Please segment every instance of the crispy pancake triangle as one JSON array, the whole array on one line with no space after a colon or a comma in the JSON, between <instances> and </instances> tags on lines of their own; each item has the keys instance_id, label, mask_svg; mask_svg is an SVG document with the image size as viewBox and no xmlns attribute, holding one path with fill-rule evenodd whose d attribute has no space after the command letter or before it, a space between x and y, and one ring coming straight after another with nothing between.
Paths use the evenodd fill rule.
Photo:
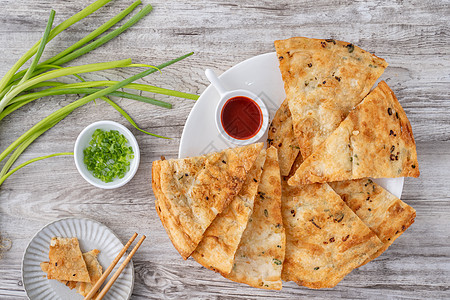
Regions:
<instances>
[{"instance_id":1,"label":"crispy pancake triangle","mask_svg":"<svg viewBox=\"0 0 450 300\"><path fill-rule=\"evenodd\" d=\"M83 282L71 281L59 280L71 289L76 288L77 292L83 296L85 296L90 292L92 288L97 282L100 278L102 274L102 268L100 264L97 259L97 257L100 251L96 249L90 251L83 254L83 258L86 264L89 275L91 279L91 283ZM48 274L49 262L41 262L41 269Z\"/></svg>"},{"instance_id":2,"label":"crispy pancake triangle","mask_svg":"<svg viewBox=\"0 0 450 300\"><path fill-rule=\"evenodd\" d=\"M275 41L275 46L279 61L279 65L285 86L286 93L293 120L293 128L299 143L301 153L305 159L334 131L348 114L368 93L377 80L381 76L388 64L382 59L350 43L330 39L328 40L295 37L285 40Z\"/></svg>"},{"instance_id":3,"label":"crispy pancake triangle","mask_svg":"<svg viewBox=\"0 0 450 300\"><path fill-rule=\"evenodd\" d=\"M274 146L278 151L278 157L281 176L287 176L294 162L300 151L297 140L294 134L291 114L289 108L288 101L286 98L283 102L275 115L269 128L267 141L268 146Z\"/></svg>"},{"instance_id":4,"label":"crispy pancake triangle","mask_svg":"<svg viewBox=\"0 0 450 300\"><path fill-rule=\"evenodd\" d=\"M329 183L335 192L340 195L343 200L370 229L376 233L384 245L375 253L371 255L370 259L364 262L364 264L374 259L383 253L414 221L416 214L414 209L375 183L370 179L361 179L346 181Z\"/></svg>"},{"instance_id":5,"label":"crispy pancake triangle","mask_svg":"<svg viewBox=\"0 0 450 300\"><path fill-rule=\"evenodd\" d=\"M76 238L71 238L53 237L50 242L49 255L49 264L47 270L47 279L55 279L61 281L74 281L90 283L91 281L87 268L80 249L78 239Z\"/></svg>"},{"instance_id":6,"label":"crispy pancake triangle","mask_svg":"<svg viewBox=\"0 0 450 300\"><path fill-rule=\"evenodd\" d=\"M277 156L277 151L274 147L270 147L267 151L267 156L265 161L260 183L258 189L257 195L255 199L253 213L245 230L235 256L233 268L229 274L221 274L227 278L234 281L247 284L254 287L280 290L282 286L281 277L281 273L285 252L285 235L282 223L281 208L281 187L280 174Z\"/></svg>"},{"instance_id":7,"label":"crispy pancake triangle","mask_svg":"<svg viewBox=\"0 0 450 300\"><path fill-rule=\"evenodd\" d=\"M234 257L243 233L246 227L253 210L254 201L260 180L263 166L266 158L266 151L262 150L259 154L254 164L248 173L246 180L239 193L225 210L217 216L205 232L201 241L192 255L194 259L205 267L224 274L228 274L233 267Z\"/></svg>"},{"instance_id":8,"label":"crispy pancake triangle","mask_svg":"<svg viewBox=\"0 0 450 300\"><path fill-rule=\"evenodd\" d=\"M419 177L419 172L415 142L413 135L411 125L404 111L392 91L383 80L348 116L340 125L314 153L305 159L294 175L287 181L291 185L306 184L310 183L339 181L369 177L376 178L407 177Z\"/></svg>"},{"instance_id":9,"label":"crispy pancake triangle","mask_svg":"<svg viewBox=\"0 0 450 300\"><path fill-rule=\"evenodd\" d=\"M282 210L283 221L286 232L286 255L283 267L282 279L286 281L293 281L300 285L312 288L331 288L335 286L349 273L367 260L384 245L374 232L370 230L327 184L316 184L291 187L283 180Z\"/></svg>"},{"instance_id":10,"label":"crispy pancake triangle","mask_svg":"<svg viewBox=\"0 0 450 300\"><path fill-rule=\"evenodd\" d=\"M225 150L199 157L154 161L152 167L152 185L156 198L156 210L173 244L185 260L188 258L200 242L205 231L217 215L223 211L239 192L246 178L248 172L254 163L263 146L262 142L261 143Z\"/></svg>"}]
</instances>

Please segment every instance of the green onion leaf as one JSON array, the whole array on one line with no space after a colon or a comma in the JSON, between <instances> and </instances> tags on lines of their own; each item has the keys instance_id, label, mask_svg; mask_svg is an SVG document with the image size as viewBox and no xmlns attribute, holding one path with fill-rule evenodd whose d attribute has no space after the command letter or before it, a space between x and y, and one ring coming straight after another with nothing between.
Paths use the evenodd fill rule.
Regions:
<instances>
[{"instance_id":1,"label":"green onion leaf","mask_svg":"<svg viewBox=\"0 0 450 300\"><path fill-rule=\"evenodd\" d=\"M55 11L51 10L50 16L42 39L41 39L39 47L35 56L30 66L25 74L22 78L19 83L20 84L29 79L40 59L44 50L46 44L47 44L49 36L53 23L55 15Z\"/></svg>"},{"instance_id":2,"label":"green onion leaf","mask_svg":"<svg viewBox=\"0 0 450 300\"><path fill-rule=\"evenodd\" d=\"M51 30L50 34L48 38L48 42L52 40L56 36L64 30L91 14L112 0L97 0L97 1L88 6L84 9L63 22ZM18 69L36 53L41 42L41 39L17 61L13 66L0 81L0 92L2 92L9 83L14 74L18 71Z\"/></svg>"}]
</instances>

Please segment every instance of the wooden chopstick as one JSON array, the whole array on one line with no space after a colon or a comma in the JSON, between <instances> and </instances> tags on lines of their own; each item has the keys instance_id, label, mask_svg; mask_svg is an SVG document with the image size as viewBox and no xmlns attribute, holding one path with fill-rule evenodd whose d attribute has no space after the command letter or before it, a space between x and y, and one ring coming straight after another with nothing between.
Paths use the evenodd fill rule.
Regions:
<instances>
[{"instance_id":1,"label":"wooden chopstick","mask_svg":"<svg viewBox=\"0 0 450 300\"><path fill-rule=\"evenodd\" d=\"M135 253L138 249L147 236L143 235L136 245L132 250L125 260L119 267L112 277L107 283L100 293L95 299L96 300L101 300L106 294L111 287L132 258Z\"/></svg>"},{"instance_id":2,"label":"wooden chopstick","mask_svg":"<svg viewBox=\"0 0 450 300\"><path fill-rule=\"evenodd\" d=\"M113 261L94 286L84 299L85 300L90 300L100 287L109 275L119 261L131 245L137 236L137 233L134 233L133 235L127 243Z\"/></svg>"}]
</instances>

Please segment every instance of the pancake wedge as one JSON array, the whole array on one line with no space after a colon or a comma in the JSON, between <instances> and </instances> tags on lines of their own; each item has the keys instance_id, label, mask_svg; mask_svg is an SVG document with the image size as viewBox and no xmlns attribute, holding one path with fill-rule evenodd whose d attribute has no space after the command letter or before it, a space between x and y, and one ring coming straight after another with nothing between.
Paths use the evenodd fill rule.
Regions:
<instances>
[{"instance_id":1,"label":"pancake wedge","mask_svg":"<svg viewBox=\"0 0 450 300\"><path fill-rule=\"evenodd\" d=\"M71 238L53 237L50 242L49 255L49 260L47 270L47 279L55 279L61 281L74 281L90 283L91 281L87 268L80 249L78 239L76 238Z\"/></svg>"},{"instance_id":2,"label":"pancake wedge","mask_svg":"<svg viewBox=\"0 0 450 300\"><path fill-rule=\"evenodd\" d=\"M375 183L370 179L363 179L330 183L330 186L369 228L376 233L384 245L378 251L371 255L370 259L363 263L366 263L374 259L383 253L414 221L416 214L414 209Z\"/></svg>"},{"instance_id":3,"label":"pancake wedge","mask_svg":"<svg viewBox=\"0 0 450 300\"><path fill-rule=\"evenodd\" d=\"M268 146L274 146L278 151L278 157L281 175L286 176L288 175L294 162L300 151L297 139L294 134L291 114L289 108L288 101L286 98L283 102L275 115L269 128L267 141Z\"/></svg>"},{"instance_id":4,"label":"pancake wedge","mask_svg":"<svg viewBox=\"0 0 450 300\"><path fill-rule=\"evenodd\" d=\"M243 233L246 227L253 210L254 202L261 176L262 170L266 157L266 151L262 150L259 154L254 164L248 173L246 180L239 193L225 210L217 216L205 232L201 241L192 255L194 259L205 267L224 274L228 274L233 267L234 257Z\"/></svg>"},{"instance_id":5,"label":"pancake wedge","mask_svg":"<svg viewBox=\"0 0 450 300\"><path fill-rule=\"evenodd\" d=\"M263 143L259 143L246 146L230 149L200 157L155 161L152 166L152 185L156 198L155 204L157 212L173 244L185 260L188 258L200 242L205 231L217 215L223 211L239 192L246 178L248 172L251 168L263 147Z\"/></svg>"},{"instance_id":6,"label":"pancake wedge","mask_svg":"<svg viewBox=\"0 0 450 300\"><path fill-rule=\"evenodd\" d=\"M253 213L245 230L235 256L233 268L229 274L221 274L231 280L259 288L280 290L282 286L281 277L281 273L285 252L285 236L281 214L281 183L277 151L274 147L270 147L267 151L267 156L265 161L260 183L254 205Z\"/></svg>"},{"instance_id":7,"label":"pancake wedge","mask_svg":"<svg viewBox=\"0 0 450 300\"><path fill-rule=\"evenodd\" d=\"M71 281L59 280L71 289L75 288L80 295L85 296L90 292L92 288L97 282L100 278L102 274L102 267L98 261L97 257L100 251L96 249L90 251L83 254L83 258L86 264L91 281L90 283L84 282ZM41 269L48 274L49 262L41 262Z\"/></svg>"},{"instance_id":8,"label":"pancake wedge","mask_svg":"<svg viewBox=\"0 0 450 300\"><path fill-rule=\"evenodd\" d=\"M331 288L335 286L349 273L368 259L384 245L374 232L369 229L358 217L327 184L315 184L291 187L284 182L283 187L282 205L283 221L286 232L286 254L283 266L282 278L286 281L293 281L300 285L315 289L324 288Z\"/></svg>"},{"instance_id":9,"label":"pancake wedge","mask_svg":"<svg viewBox=\"0 0 450 300\"><path fill-rule=\"evenodd\" d=\"M314 153L305 159L294 175L287 182L291 185L339 181L369 177L376 178L409 177L418 177L420 173L417 158L416 147L410 123L403 109L392 91L383 80L348 116L340 125Z\"/></svg>"},{"instance_id":10,"label":"pancake wedge","mask_svg":"<svg viewBox=\"0 0 450 300\"><path fill-rule=\"evenodd\" d=\"M294 37L289 39L275 41L275 46L284 83L290 110L292 115L294 131L299 143L301 153L305 159L334 131L348 114L368 93L377 80L381 76L388 64L382 59L350 43L333 40L314 39L302 37Z\"/></svg>"}]
</instances>

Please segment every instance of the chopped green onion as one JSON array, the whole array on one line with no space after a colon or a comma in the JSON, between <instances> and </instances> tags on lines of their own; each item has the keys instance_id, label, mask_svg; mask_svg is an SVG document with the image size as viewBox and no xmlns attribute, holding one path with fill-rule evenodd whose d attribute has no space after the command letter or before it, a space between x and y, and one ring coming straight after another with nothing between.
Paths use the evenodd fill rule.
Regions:
<instances>
[{"instance_id":1,"label":"chopped green onion","mask_svg":"<svg viewBox=\"0 0 450 300\"><path fill-rule=\"evenodd\" d=\"M87 168L93 175L95 177L107 183L112 181L117 178L123 178L130 169L130 162L134 157L133 148L129 144L125 136L116 130L104 131L101 129L95 129L88 147L83 150L84 157L83 160Z\"/></svg>"}]
</instances>

